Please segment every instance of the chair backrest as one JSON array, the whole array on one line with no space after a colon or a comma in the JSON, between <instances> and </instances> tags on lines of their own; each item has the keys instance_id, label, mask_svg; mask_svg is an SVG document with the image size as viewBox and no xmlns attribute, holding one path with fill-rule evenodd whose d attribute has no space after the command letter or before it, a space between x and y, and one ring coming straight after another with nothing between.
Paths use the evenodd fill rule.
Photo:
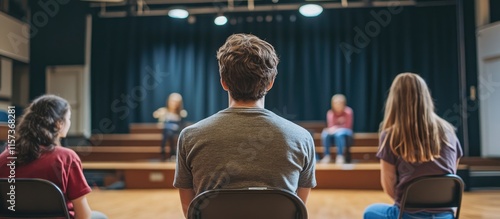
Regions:
<instances>
[{"instance_id":1,"label":"chair backrest","mask_svg":"<svg viewBox=\"0 0 500 219\"><path fill-rule=\"evenodd\" d=\"M52 182L42 179L37 179L15 178L15 182L9 183L8 179L2 178L0 181L0 197L2 197L0 212L0 218L70 218L65 199L61 190ZM11 211L13 207L15 211Z\"/></svg>"},{"instance_id":2,"label":"chair backrest","mask_svg":"<svg viewBox=\"0 0 500 219\"><path fill-rule=\"evenodd\" d=\"M0 122L4 122L7 123L9 119L8 118L8 112L4 110L0 110Z\"/></svg>"},{"instance_id":3,"label":"chair backrest","mask_svg":"<svg viewBox=\"0 0 500 219\"><path fill-rule=\"evenodd\" d=\"M189 207L187 219L253 219L257 218L262 219L307 219L307 211L303 202L296 195L284 190L276 189L271 189L259 187L260 188L232 189L222 189L205 191L194 198Z\"/></svg>"},{"instance_id":4,"label":"chair backrest","mask_svg":"<svg viewBox=\"0 0 500 219\"><path fill-rule=\"evenodd\" d=\"M410 182L404 191L401 201L399 218L402 218L403 213L405 210L416 209L429 209L450 208L457 207L455 218L459 218L463 189L464 191L464 184L462 180L459 176L452 174L446 175L420 177Z\"/></svg>"}]
</instances>

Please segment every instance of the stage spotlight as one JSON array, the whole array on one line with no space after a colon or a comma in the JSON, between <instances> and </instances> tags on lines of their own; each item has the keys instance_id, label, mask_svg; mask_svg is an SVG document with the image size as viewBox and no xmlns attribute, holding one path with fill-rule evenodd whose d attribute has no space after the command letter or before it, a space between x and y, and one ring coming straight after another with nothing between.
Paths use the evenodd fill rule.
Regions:
<instances>
[{"instance_id":1,"label":"stage spotlight","mask_svg":"<svg viewBox=\"0 0 500 219\"><path fill-rule=\"evenodd\" d=\"M303 16L308 17L315 17L321 14L323 10L323 9L320 5L314 4L305 4L307 5L302 5L299 9L299 11Z\"/></svg>"},{"instance_id":2,"label":"stage spotlight","mask_svg":"<svg viewBox=\"0 0 500 219\"><path fill-rule=\"evenodd\" d=\"M224 15L219 15L221 16L217 16L214 21L215 24L219 26L224 25L226 24L228 20Z\"/></svg>"},{"instance_id":3,"label":"stage spotlight","mask_svg":"<svg viewBox=\"0 0 500 219\"><path fill-rule=\"evenodd\" d=\"M176 18L181 19L187 18L189 16L189 12L188 11L184 9L176 8L177 9L172 9L168 11L168 16L172 18Z\"/></svg>"}]
</instances>

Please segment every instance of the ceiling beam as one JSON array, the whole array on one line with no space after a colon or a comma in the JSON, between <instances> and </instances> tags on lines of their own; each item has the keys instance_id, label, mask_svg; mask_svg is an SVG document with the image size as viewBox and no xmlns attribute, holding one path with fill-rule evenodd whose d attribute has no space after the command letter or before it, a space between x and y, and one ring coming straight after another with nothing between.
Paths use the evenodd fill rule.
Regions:
<instances>
[{"instance_id":1,"label":"ceiling beam","mask_svg":"<svg viewBox=\"0 0 500 219\"><path fill-rule=\"evenodd\" d=\"M370 5L368 5L364 2L350 2L347 7L348 8L356 8L379 7L406 6L412 6L421 7L432 6L453 5L457 4L455 0L439 0L428 2L417 2L414 0L395 0L393 1L372 1ZM205 14L232 13L250 12L248 6L234 6L232 9L227 7L223 8L215 7L185 7L191 15ZM295 3L291 3L287 4L277 4L255 5L253 10L251 12L282 11L290 11L297 10L303 4ZM168 14L168 8L163 9L146 10L139 16L163 16ZM102 10L103 13L98 14L102 17L121 17L127 14L119 11L109 12L106 10ZM345 8L342 3L325 3L319 4L325 9L336 9Z\"/></svg>"}]
</instances>

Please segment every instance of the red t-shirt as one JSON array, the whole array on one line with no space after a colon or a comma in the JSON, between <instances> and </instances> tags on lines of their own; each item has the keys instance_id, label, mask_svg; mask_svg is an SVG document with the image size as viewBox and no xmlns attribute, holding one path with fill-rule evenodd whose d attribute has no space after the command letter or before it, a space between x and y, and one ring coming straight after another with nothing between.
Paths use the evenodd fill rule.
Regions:
<instances>
[{"instance_id":1,"label":"red t-shirt","mask_svg":"<svg viewBox=\"0 0 500 219\"><path fill-rule=\"evenodd\" d=\"M37 178L49 180L57 185L61 190L65 196L69 212L72 217L74 217L74 210L71 201L91 192L91 189L88 185L84 177L80 158L78 156L74 151L60 146L56 146L53 151L42 153L40 157L36 160L24 165L16 166L15 173L15 178ZM10 174L10 167L6 165L11 161L6 157L9 157L7 148L3 153L0 154L0 178L8 178Z\"/></svg>"}]
</instances>

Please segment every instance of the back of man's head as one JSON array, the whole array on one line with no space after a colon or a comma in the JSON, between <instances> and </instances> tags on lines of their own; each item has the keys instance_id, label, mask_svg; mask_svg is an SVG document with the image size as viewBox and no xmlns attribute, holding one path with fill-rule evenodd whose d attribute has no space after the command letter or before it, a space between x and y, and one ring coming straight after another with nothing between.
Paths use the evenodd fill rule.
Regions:
<instances>
[{"instance_id":1,"label":"back of man's head","mask_svg":"<svg viewBox=\"0 0 500 219\"><path fill-rule=\"evenodd\" d=\"M232 34L226 41L224 45L219 48L217 55L221 79L225 82L232 98L237 101L255 101L261 99L267 92L268 87L277 75L277 67L279 60L272 45L265 41L251 34Z\"/></svg>"}]
</instances>

